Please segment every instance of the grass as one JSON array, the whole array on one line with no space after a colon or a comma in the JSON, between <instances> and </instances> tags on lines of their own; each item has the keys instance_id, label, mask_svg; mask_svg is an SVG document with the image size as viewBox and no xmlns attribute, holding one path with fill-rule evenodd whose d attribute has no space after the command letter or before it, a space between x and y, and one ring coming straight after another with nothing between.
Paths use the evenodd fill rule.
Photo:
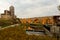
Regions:
<instances>
[{"instance_id":1,"label":"grass","mask_svg":"<svg viewBox=\"0 0 60 40\"><path fill-rule=\"evenodd\" d=\"M54 38L46 36L40 36L32 35L28 35L26 34L24 28L23 30L24 26L23 25L19 25L21 26L18 26L7 28L3 30L0 30L0 40L56 40L56 38Z\"/></svg>"}]
</instances>

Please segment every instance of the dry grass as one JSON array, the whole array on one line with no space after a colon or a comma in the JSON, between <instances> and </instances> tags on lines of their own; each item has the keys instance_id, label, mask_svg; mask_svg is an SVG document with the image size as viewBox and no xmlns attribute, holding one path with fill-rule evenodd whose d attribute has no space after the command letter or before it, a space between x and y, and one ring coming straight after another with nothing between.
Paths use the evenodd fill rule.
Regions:
<instances>
[{"instance_id":1,"label":"dry grass","mask_svg":"<svg viewBox=\"0 0 60 40\"><path fill-rule=\"evenodd\" d=\"M27 35L25 32L25 30L23 30L23 26L18 26L20 27L13 27L2 30L0 30L0 40L55 40L57 39L46 36L42 37L44 36L41 37L41 36L30 35Z\"/></svg>"}]
</instances>

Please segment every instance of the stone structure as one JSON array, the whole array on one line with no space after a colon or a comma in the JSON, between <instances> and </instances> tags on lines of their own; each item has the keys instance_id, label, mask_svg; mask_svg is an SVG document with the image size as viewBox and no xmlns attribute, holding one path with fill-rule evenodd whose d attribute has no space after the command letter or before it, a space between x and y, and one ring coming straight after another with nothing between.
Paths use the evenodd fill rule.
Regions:
<instances>
[{"instance_id":1,"label":"stone structure","mask_svg":"<svg viewBox=\"0 0 60 40\"><path fill-rule=\"evenodd\" d=\"M4 19L15 19L16 17L14 14L14 6L10 6L9 9L10 10L4 10L4 12L5 13L1 14L1 18Z\"/></svg>"}]
</instances>

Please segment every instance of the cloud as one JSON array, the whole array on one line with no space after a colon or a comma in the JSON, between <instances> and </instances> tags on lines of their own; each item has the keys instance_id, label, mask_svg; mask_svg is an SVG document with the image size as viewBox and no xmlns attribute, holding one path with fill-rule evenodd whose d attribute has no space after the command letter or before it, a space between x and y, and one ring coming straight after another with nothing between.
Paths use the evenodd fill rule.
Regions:
<instances>
[{"instance_id":1,"label":"cloud","mask_svg":"<svg viewBox=\"0 0 60 40\"><path fill-rule=\"evenodd\" d=\"M0 12L3 12L5 10L3 9L8 9L9 3L5 1L1 0L0 1Z\"/></svg>"},{"instance_id":2,"label":"cloud","mask_svg":"<svg viewBox=\"0 0 60 40\"><path fill-rule=\"evenodd\" d=\"M5 9L6 8L7 10L10 5L14 5L15 7L15 13L18 17L23 18L32 17L45 16L50 15L54 15L58 14L57 6L58 6L60 2L58 1L60 0L1 0L0 3L1 8L0 6L1 11L0 12L4 10L2 9ZM2 2L2 3L1 4L1 2Z\"/></svg>"},{"instance_id":3,"label":"cloud","mask_svg":"<svg viewBox=\"0 0 60 40\"><path fill-rule=\"evenodd\" d=\"M18 9L20 10L18 11L18 14L19 12L22 12L20 13L21 15L20 17L37 17L38 16L56 15L58 11L57 8L58 1L57 0L29 0L28 1L26 0L24 1L24 0L21 0L19 4L22 5L20 6L18 5ZM19 9L20 7L21 9ZM17 3L18 4L18 3Z\"/></svg>"},{"instance_id":4,"label":"cloud","mask_svg":"<svg viewBox=\"0 0 60 40\"><path fill-rule=\"evenodd\" d=\"M24 13L23 11L21 15L24 17L37 17L46 16L50 15L49 16L53 15L58 14L58 11L56 7L54 6L56 5L52 5L50 6L41 7L35 8L29 8L24 11ZM54 10L54 11L53 12L53 10Z\"/></svg>"}]
</instances>

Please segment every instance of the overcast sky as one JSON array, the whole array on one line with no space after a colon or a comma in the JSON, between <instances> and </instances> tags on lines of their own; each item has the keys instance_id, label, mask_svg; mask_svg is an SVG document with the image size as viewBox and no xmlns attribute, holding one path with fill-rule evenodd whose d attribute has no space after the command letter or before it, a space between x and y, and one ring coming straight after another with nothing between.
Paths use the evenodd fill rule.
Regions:
<instances>
[{"instance_id":1,"label":"overcast sky","mask_svg":"<svg viewBox=\"0 0 60 40\"><path fill-rule=\"evenodd\" d=\"M58 9L57 8L57 7L60 3L60 1L58 0L0 0L0 14L4 12L4 10L7 10L5 9L9 10L9 6L13 5L15 8L15 15L20 18L26 18L35 17L46 16L50 15L48 16L53 15L58 15L59 13Z\"/></svg>"}]
</instances>

